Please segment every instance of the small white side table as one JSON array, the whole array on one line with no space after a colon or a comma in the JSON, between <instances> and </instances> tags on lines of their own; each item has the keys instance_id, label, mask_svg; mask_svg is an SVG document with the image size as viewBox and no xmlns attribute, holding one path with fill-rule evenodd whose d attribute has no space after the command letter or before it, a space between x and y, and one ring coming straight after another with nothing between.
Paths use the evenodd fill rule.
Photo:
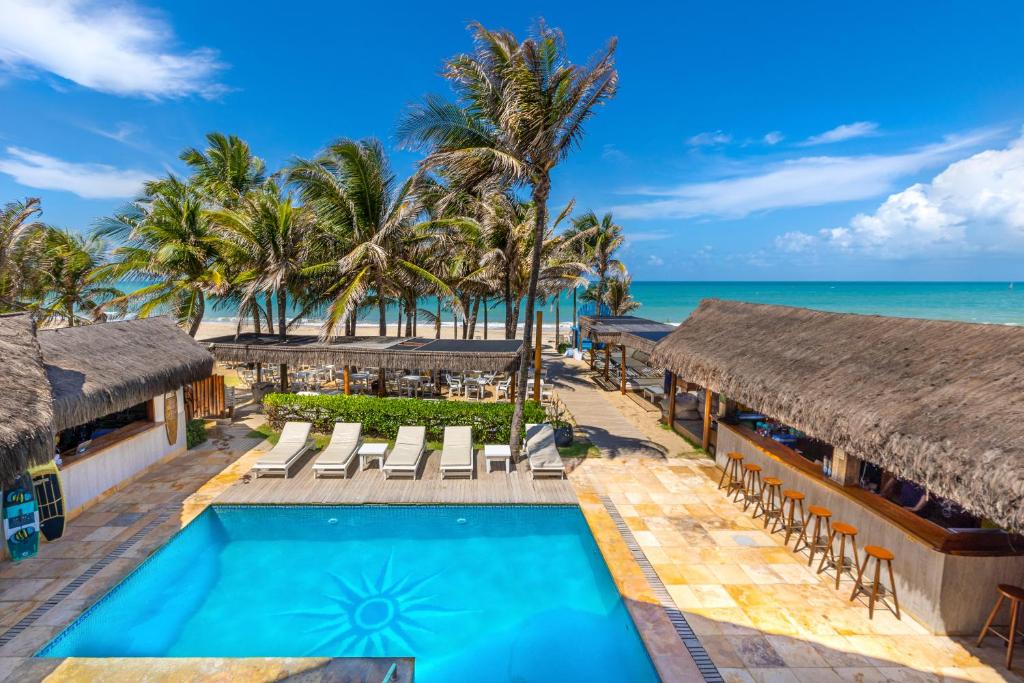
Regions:
<instances>
[{"instance_id":1,"label":"small white side table","mask_svg":"<svg viewBox=\"0 0 1024 683\"><path fill-rule=\"evenodd\" d=\"M492 463L498 461L503 461L506 473L510 472L511 451L510 446L506 444L501 445L487 444L484 447L484 455L486 466L486 472L492 472Z\"/></svg>"},{"instance_id":2,"label":"small white side table","mask_svg":"<svg viewBox=\"0 0 1024 683\"><path fill-rule=\"evenodd\" d=\"M360 470L366 469L367 463L377 462L378 470L382 467L383 461L388 447L388 443L374 443L363 443L358 450L358 454L360 461Z\"/></svg>"}]
</instances>

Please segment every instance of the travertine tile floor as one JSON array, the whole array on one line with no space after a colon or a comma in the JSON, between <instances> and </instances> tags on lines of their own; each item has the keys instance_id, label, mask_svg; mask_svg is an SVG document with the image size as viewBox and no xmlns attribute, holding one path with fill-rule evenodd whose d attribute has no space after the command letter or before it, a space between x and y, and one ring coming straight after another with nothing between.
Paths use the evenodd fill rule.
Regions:
<instances>
[{"instance_id":1,"label":"travertine tile floor","mask_svg":"<svg viewBox=\"0 0 1024 683\"><path fill-rule=\"evenodd\" d=\"M981 681L1022 680L1002 667L1004 650L994 638L981 650L966 640L931 635L908 615L901 620L883 610L869 621L866 605L848 600L852 584L846 578L837 592L831 578L807 567L806 555L797 555L782 544L781 535L768 535L760 523L717 489L718 472L709 460L688 458L611 460L591 458L573 471L573 482L611 498L653 566L727 681L741 682L920 681Z\"/></svg>"}]
</instances>

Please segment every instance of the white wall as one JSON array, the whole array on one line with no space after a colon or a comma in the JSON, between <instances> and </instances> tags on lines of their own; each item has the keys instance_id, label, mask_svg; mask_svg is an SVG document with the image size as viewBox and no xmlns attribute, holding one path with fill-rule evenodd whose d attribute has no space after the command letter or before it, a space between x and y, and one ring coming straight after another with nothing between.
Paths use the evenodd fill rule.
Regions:
<instances>
[{"instance_id":1,"label":"white wall","mask_svg":"<svg viewBox=\"0 0 1024 683\"><path fill-rule=\"evenodd\" d=\"M164 406L163 395L154 398L154 424L151 429L114 444L78 462L70 463L61 470L66 510L69 514L108 490L117 486L168 455L184 451L186 447L186 423L183 392L179 387L177 392L178 422L178 436L174 445L168 443L164 419Z\"/></svg>"}]
</instances>

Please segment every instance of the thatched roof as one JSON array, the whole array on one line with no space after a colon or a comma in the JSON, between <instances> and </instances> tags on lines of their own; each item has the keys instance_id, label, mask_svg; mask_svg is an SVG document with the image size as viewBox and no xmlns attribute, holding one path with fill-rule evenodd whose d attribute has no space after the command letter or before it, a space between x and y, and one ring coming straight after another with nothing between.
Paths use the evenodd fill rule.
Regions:
<instances>
[{"instance_id":1,"label":"thatched roof","mask_svg":"<svg viewBox=\"0 0 1024 683\"><path fill-rule=\"evenodd\" d=\"M582 334L596 341L621 345L650 353L658 342L674 330L675 326L635 316L581 316L579 320Z\"/></svg>"},{"instance_id":2,"label":"thatched roof","mask_svg":"<svg viewBox=\"0 0 1024 683\"><path fill-rule=\"evenodd\" d=\"M214 361L209 352L184 332L168 317L155 317L66 328L41 330L38 336L46 371L53 393L54 427L57 431L85 423L107 414L121 410L210 375Z\"/></svg>"},{"instance_id":3,"label":"thatched roof","mask_svg":"<svg viewBox=\"0 0 1024 683\"><path fill-rule=\"evenodd\" d=\"M1018 327L831 313L787 307L706 300L675 331L656 346L651 360L679 374L682 379L700 384L902 476L925 485L929 490L1015 531L1024 531L1024 328Z\"/></svg>"},{"instance_id":4,"label":"thatched roof","mask_svg":"<svg viewBox=\"0 0 1024 683\"><path fill-rule=\"evenodd\" d=\"M218 360L237 362L256 362L295 365L317 365L326 364L395 369L439 370L444 369L460 372L476 370L495 371L513 371L518 368L522 350L522 340L438 340L423 338L385 337L342 337L327 341L311 335L290 336L282 342L277 336L247 333L236 336L227 336L202 340Z\"/></svg>"},{"instance_id":5,"label":"thatched roof","mask_svg":"<svg viewBox=\"0 0 1024 683\"><path fill-rule=\"evenodd\" d=\"M4 484L12 481L15 475L25 470L27 466L45 463L53 457L52 411L50 397L50 387L43 367L33 319L27 314L0 315L0 356L3 360L3 370L0 374L0 478Z\"/></svg>"}]
</instances>

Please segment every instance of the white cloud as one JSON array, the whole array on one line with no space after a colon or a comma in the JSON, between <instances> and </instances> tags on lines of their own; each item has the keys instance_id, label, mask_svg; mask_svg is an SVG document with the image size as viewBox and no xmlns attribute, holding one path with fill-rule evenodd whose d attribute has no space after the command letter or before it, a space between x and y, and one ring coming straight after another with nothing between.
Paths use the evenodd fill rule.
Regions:
<instances>
[{"instance_id":1,"label":"white cloud","mask_svg":"<svg viewBox=\"0 0 1024 683\"><path fill-rule=\"evenodd\" d=\"M87 130L99 136L119 142L126 143L133 137L140 132L140 128L133 124L125 122L120 122L112 129L106 129L98 127L88 127Z\"/></svg>"},{"instance_id":2,"label":"white cloud","mask_svg":"<svg viewBox=\"0 0 1024 683\"><path fill-rule=\"evenodd\" d=\"M816 243L816 238L810 234L798 231L792 231L776 237L774 241L776 249L782 251L792 253L800 253L810 250Z\"/></svg>"},{"instance_id":3,"label":"white cloud","mask_svg":"<svg viewBox=\"0 0 1024 683\"><path fill-rule=\"evenodd\" d=\"M715 131L703 132L690 137L686 142L691 146L712 146L728 144L732 141L732 135L719 130Z\"/></svg>"},{"instance_id":4,"label":"white cloud","mask_svg":"<svg viewBox=\"0 0 1024 683\"><path fill-rule=\"evenodd\" d=\"M809 146L834 143L856 138L863 137L873 136L878 134L878 124L874 122L863 121L840 125L832 129L811 137L799 144L802 146Z\"/></svg>"},{"instance_id":5,"label":"white cloud","mask_svg":"<svg viewBox=\"0 0 1024 683\"><path fill-rule=\"evenodd\" d=\"M640 242L647 242L664 240L670 236L669 233L662 231L630 231L625 234L627 242L635 243Z\"/></svg>"},{"instance_id":6,"label":"white cloud","mask_svg":"<svg viewBox=\"0 0 1024 683\"><path fill-rule=\"evenodd\" d=\"M652 266L659 267L665 265L665 261L661 257L651 254L653 255L649 255L647 260L648 264Z\"/></svg>"},{"instance_id":7,"label":"white cloud","mask_svg":"<svg viewBox=\"0 0 1024 683\"><path fill-rule=\"evenodd\" d=\"M954 255L979 251L1019 252L1024 250L1024 135L1010 143L1005 149L984 151L951 164L928 183L916 183L890 196L872 213L856 214L846 226L820 231L823 246L885 258L899 258L930 255Z\"/></svg>"},{"instance_id":8,"label":"white cloud","mask_svg":"<svg viewBox=\"0 0 1024 683\"><path fill-rule=\"evenodd\" d=\"M779 131L771 131L763 136L762 141L766 144L770 146L774 146L780 142L784 139L784 135Z\"/></svg>"},{"instance_id":9,"label":"white cloud","mask_svg":"<svg viewBox=\"0 0 1024 683\"><path fill-rule=\"evenodd\" d=\"M618 217L641 219L710 216L740 218L754 212L791 207L803 207L871 198L891 192L898 179L954 158L959 153L988 141L1000 132L989 130L945 139L941 142L894 155L830 156L805 157L771 163L746 174L707 182L688 183L665 189L636 189L633 194L648 195L657 199L610 207Z\"/></svg>"},{"instance_id":10,"label":"white cloud","mask_svg":"<svg viewBox=\"0 0 1024 683\"><path fill-rule=\"evenodd\" d=\"M128 2L106 3L95 0L1 0L0 5L0 65L16 76L30 77L38 72L48 72L91 89L111 94L159 99L195 95L213 97L225 89L213 79L221 67L215 51L205 48L189 51L176 50L173 30L167 23Z\"/></svg>"},{"instance_id":11,"label":"white cloud","mask_svg":"<svg viewBox=\"0 0 1024 683\"><path fill-rule=\"evenodd\" d=\"M613 144L605 144L602 149L602 159L606 161L622 162L628 160L628 156Z\"/></svg>"},{"instance_id":12,"label":"white cloud","mask_svg":"<svg viewBox=\"0 0 1024 683\"><path fill-rule=\"evenodd\" d=\"M6 147L7 157L0 157L0 173L11 175L18 184L33 188L68 191L87 199L133 197L141 190L142 184L154 176L137 170L121 170L105 164L87 164L68 162L40 153L15 147Z\"/></svg>"}]
</instances>

